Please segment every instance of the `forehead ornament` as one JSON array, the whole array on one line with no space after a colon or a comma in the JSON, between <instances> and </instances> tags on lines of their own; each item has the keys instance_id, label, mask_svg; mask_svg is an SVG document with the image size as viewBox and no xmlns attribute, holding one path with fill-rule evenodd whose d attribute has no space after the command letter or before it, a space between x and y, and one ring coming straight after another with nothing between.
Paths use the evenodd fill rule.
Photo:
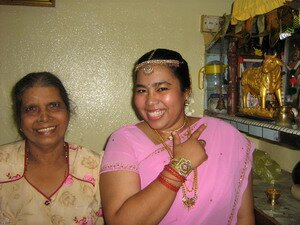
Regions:
<instances>
[{"instance_id":1,"label":"forehead ornament","mask_svg":"<svg viewBox=\"0 0 300 225\"><path fill-rule=\"evenodd\" d=\"M165 65L175 67L179 67L180 63L178 60L148 60L136 65L135 70L136 73L140 68L144 68L143 69L146 74L150 74L152 73L154 69L153 70L153 65Z\"/></svg>"},{"instance_id":2,"label":"forehead ornament","mask_svg":"<svg viewBox=\"0 0 300 225\"><path fill-rule=\"evenodd\" d=\"M152 59L152 58L155 53L157 49L155 49L150 55L147 61L145 61L136 65L135 70L136 73L140 68L143 68L145 74L150 74L152 73L154 69L153 70L153 65L166 65L174 67L179 67L180 61L176 60L166 59Z\"/></svg>"}]
</instances>

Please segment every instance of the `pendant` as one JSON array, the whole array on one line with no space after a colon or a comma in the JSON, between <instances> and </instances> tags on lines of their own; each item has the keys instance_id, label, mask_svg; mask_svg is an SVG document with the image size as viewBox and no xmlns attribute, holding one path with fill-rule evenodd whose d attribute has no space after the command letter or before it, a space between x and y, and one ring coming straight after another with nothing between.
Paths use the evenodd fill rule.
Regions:
<instances>
[{"instance_id":1,"label":"pendant","mask_svg":"<svg viewBox=\"0 0 300 225\"><path fill-rule=\"evenodd\" d=\"M169 139L171 142L173 140L173 136L171 135L166 139Z\"/></svg>"},{"instance_id":2,"label":"pendant","mask_svg":"<svg viewBox=\"0 0 300 225\"><path fill-rule=\"evenodd\" d=\"M190 198L186 196L185 195L182 199L182 201L184 205L188 210L194 207L195 203L196 203L197 197L194 197Z\"/></svg>"}]
</instances>

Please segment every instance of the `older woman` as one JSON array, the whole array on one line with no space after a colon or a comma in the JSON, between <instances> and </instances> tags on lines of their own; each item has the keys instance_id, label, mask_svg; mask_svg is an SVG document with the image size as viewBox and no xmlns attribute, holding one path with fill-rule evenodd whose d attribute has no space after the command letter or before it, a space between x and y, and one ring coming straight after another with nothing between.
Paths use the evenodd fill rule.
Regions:
<instances>
[{"instance_id":1,"label":"older woman","mask_svg":"<svg viewBox=\"0 0 300 225\"><path fill-rule=\"evenodd\" d=\"M100 200L99 181L99 174L101 155L74 144L70 144L65 141L65 135L70 119L70 104L67 92L58 77L48 72L41 72L37 73L30 73L17 82L13 90L13 99L16 122L25 140L0 146L0 218L1 224L67 224L103 224Z\"/></svg>"},{"instance_id":2,"label":"older woman","mask_svg":"<svg viewBox=\"0 0 300 225\"><path fill-rule=\"evenodd\" d=\"M251 173L252 154L254 147L247 139L232 126L217 119L206 117L186 117L184 107L191 93L191 85L187 63L178 52L165 49L156 49L145 54L136 63L134 75L134 104L138 114L143 120L136 124L124 126L112 134L107 144L101 168L101 182L100 187L105 219L108 225L126 224L130 225L141 224L208 225L237 224L247 225L254 224Z\"/></svg>"}]
</instances>

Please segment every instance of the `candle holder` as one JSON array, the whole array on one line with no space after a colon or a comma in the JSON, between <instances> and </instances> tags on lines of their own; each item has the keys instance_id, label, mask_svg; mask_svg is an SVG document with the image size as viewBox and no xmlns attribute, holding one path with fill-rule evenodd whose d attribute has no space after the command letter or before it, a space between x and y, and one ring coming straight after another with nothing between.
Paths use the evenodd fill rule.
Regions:
<instances>
[{"instance_id":1,"label":"candle holder","mask_svg":"<svg viewBox=\"0 0 300 225\"><path fill-rule=\"evenodd\" d=\"M265 193L268 199L269 203L273 206L278 203L278 200L281 195L281 194L280 190L279 190L275 188L269 188L265 190Z\"/></svg>"}]
</instances>

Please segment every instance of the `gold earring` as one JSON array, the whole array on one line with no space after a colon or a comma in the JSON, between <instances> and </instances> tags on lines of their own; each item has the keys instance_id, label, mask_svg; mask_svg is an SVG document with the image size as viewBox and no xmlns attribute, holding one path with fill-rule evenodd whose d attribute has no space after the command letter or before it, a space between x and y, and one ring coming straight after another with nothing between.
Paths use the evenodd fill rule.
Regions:
<instances>
[{"instance_id":1,"label":"gold earring","mask_svg":"<svg viewBox=\"0 0 300 225\"><path fill-rule=\"evenodd\" d=\"M187 98L184 103L185 106L188 106L189 104L189 100Z\"/></svg>"}]
</instances>

